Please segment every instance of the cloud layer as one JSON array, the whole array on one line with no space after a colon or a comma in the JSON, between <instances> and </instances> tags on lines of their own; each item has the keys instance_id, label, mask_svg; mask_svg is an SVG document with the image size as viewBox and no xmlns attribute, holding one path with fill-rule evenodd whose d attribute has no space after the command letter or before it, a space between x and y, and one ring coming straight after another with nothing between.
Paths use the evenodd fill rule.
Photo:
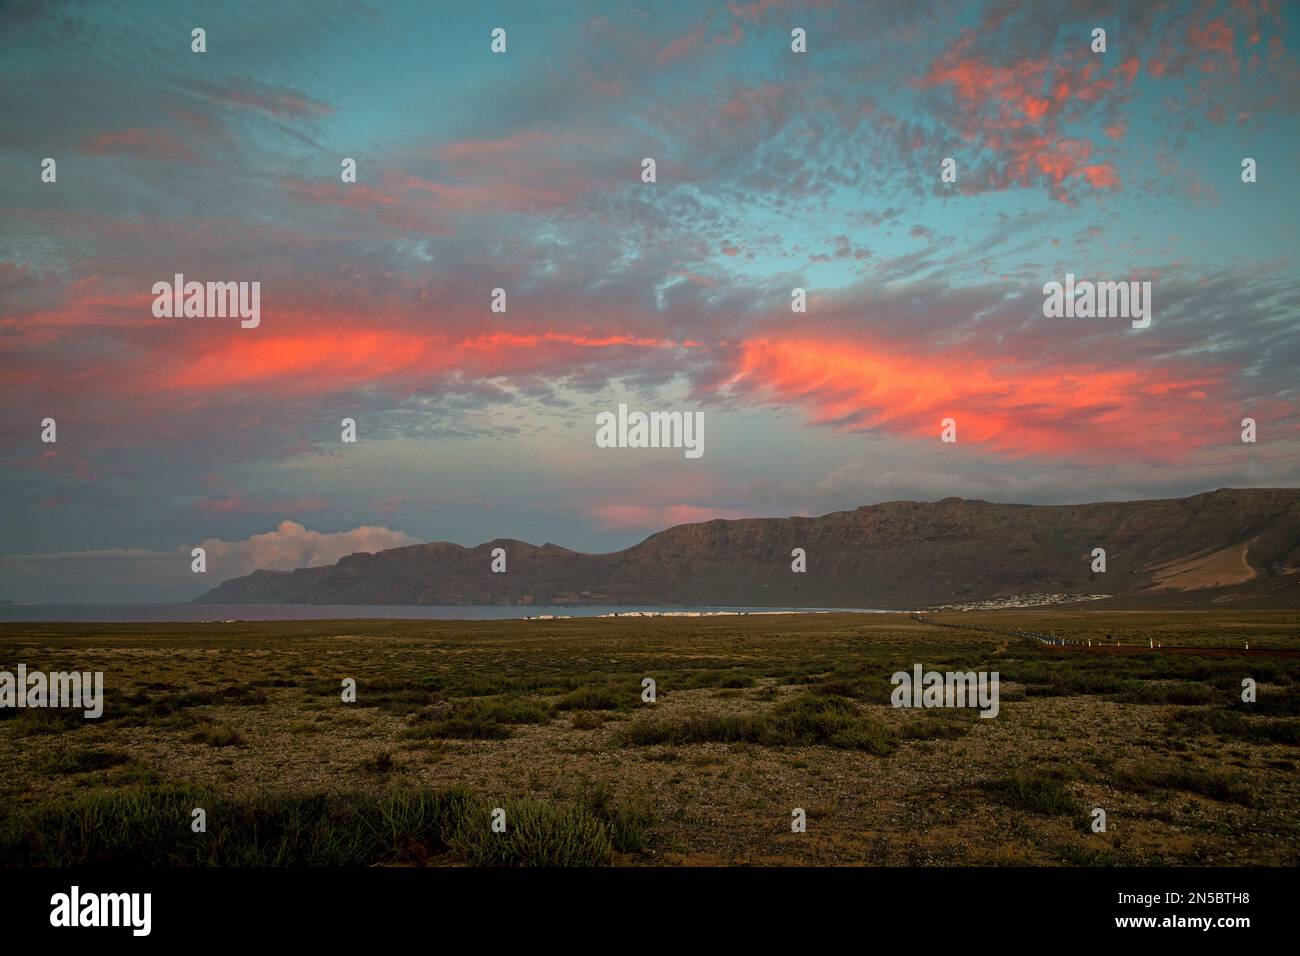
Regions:
<instances>
[{"instance_id":1,"label":"cloud layer","mask_svg":"<svg viewBox=\"0 0 1300 956\"><path fill-rule=\"evenodd\" d=\"M278 567L377 539L482 541L503 534L604 551L674 521L852 507L885 497L987 496L1037 502L1187 493L1221 485L1300 483L1295 368L1300 367L1300 275L1289 168L1296 155L1300 78L1295 11L1274 3L830 3L503 4L489 16L470 3L432 15L418 2L370 8L333 0L252 12L152 6L123 30L113 7L18 5L0 10L0 204L7 227L0 243L0 481L6 531L0 554L171 554L209 540L233 568ZM594 450L594 414L624 401L650 408L700 408L708 415L709 451L703 460ZM1154 322L1044 319L1041 287L1065 276L1153 282ZM150 287L179 273L198 281L260 281L263 320L256 330L222 319L154 319ZM0 596L23 599L32 580L0 567ZM196 16L208 29L208 53L189 52ZM487 31L506 26L510 52L492 55ZM937 443L943 417L958 420L958 446ZM1240 421L1258 420L1259 444L1242 446ZM342 418L358 421L358 445L339 442ZM792 27L807 30L808 53L790 52ZM58 421L57 445L38 440L45 417ZM40 181L42 158L58 159L57 183ZM1242 157L1258 160L1258 182L1241 182ZM642 158L656 158L657 183L641 182ZM320 541L290 518L337 530ZM793 288L807 290L807 313L790 311ZM343 158L356 159L357 182L341 181ZM1090 49L1094 28L1107 29L1106 53ZM507 312L490 309L496 288L508 293ZM958 181L938 175L951 157Z\"/></svg>"}]
</instances>

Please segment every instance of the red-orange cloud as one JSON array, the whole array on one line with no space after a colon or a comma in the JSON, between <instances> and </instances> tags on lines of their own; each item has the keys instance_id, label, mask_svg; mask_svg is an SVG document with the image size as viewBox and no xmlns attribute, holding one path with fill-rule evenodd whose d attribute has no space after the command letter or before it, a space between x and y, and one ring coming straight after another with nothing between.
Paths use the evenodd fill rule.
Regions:
<instances>
[{"instance_id":1,"label":"red-orange cloud","mask_svg":"<svg viewBox=\"0 0 1300 956\"><path fill-rule=\"evenodd\" d=\"M619 348L660 349L683 347L669 340L617 334L602 335L555 331L514 333L502 331L460 336L439 332L424 333L399 329L370 329L341 325L287 332L284 334L230 335L201 346L197 354L170 367L159 383L160 388L206 390L253 385L274 390L317 392L358 386L390 379L404 381L413 376L455 372L472 379L556 370L566 356L589 361L598 350Z\"/></svg>"},{"instance_id":2,"label":"red-orange cloud","mask_svg":"<svg viewBox=\"0 0 1300 956\"><path fill-rule=\"evenodd\" d=\"M744 343L731 388L768 401L804 405L813 421L855 431L872 430L938 442L943 417L957 421L958 443L982 445L1013 456L1044 454L1072 457L1140 454L1146 459L1172 460L1215 441L1214 424L1228 425L1223 412L1206 398L1224 383L1218 370L1027 365L985 357L939 353L919 355L852 342L811 339L756 339Z\"/></svg>"},{"instance_id":3,"label":"red-orange cloud","mask_svg":"<svg viewBox=\"0 0 1300 956\"><path fill-rule=\"evenodd\" d=\"M1000 64L983 57L975 48L979 35L968 30L933 61L916 85L924 89L951 87L959 108L955 118L966 139L996 154L1002 163L991 184L1002 188L1011 184L1028 185L1040 176L1050 181L1053 196L1069 202L1064 186L1071 180L1087 182L1094 189L1116 188L1121 181L1112 163L1095 161L1091 141L1064 133L1063 128L1082 111L1127 91L1136 77L1141 63L1129 56L1107 72L1089 58L1058 62L1046 56ZM1118 128L1113 122L1107 132L1115 140ZM968 188L976 188L975 181L968 181Z\"/></svg>"}]
</instances>

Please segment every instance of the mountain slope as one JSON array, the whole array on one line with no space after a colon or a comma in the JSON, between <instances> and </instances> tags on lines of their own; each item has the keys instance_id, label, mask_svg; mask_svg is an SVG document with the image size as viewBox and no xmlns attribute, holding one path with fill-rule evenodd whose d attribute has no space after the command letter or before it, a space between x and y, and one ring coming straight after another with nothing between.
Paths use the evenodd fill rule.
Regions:
<instances>
[{"instance_id":1,"label":"mountain slope","mask_svg":"<svg viewBox=\"0 0 1300 956\"><path fill-rule=\"evenodd\" d=\"M815 517L720 520L668 528L619 553L590 554L502 539L470 548L441 542L345 557L332 566L284 571L258 571L226 582L196 599L197 603L430 604L661 604L909 608L1035 593L1107 594L1134 606L1197 602L1264 602L1289 606L1300 604L1300 489L1226 489L1181 499L1056 506L1007 505L951 498L931 503L891 502ZM499 546L507 551L508 572L490 573L491 551ZM1107 573L1091 573L1091 551L1097 546L1106 549ZM791 572L791 551L798 546L807 551L807 573Z\"/></svg>"}]
</instances>

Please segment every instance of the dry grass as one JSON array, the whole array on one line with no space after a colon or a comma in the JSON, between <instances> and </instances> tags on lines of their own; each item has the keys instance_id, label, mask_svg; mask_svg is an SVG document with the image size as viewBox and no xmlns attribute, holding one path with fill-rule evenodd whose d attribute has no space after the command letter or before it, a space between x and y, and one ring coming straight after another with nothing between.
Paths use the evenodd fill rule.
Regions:
<instances>
[{"instance_id":1,"label":"dry grass","mask_svg":"<svg viewBox=\"0 0 1300 956\"><path fill-rule=\"evenodd\" d=\"M1005 636L935 627L897 615L821 615L738 618L503 622L361 621L178 625L1 625L0 668L104 670L108 705L99 722L36 711L0 711L0 821L61 819L60 800L74 781L78 793L120 800L161 787L196 788L234 805L346 792L353 801L416 793L463 793L481 806L519 807L539 844L481 844L477 816L467 815L420 862L528 862L551 858L593 862L709 864L1296 864L1300 859L1300 775L1295 774L1300 661L1294 659L1068 655ZM1165 643L1297 647L1295 614L1043 612L967 615L960 619L1084 636L1160 634ZM1003 680L1000 716L987 721L967 712L894 709L888 705L889 675L919 662L932 669L998 670ZM1259 682L1259 704L1239 703L1241 677ZM1087 826L1094 806L1106 809L1108 832L1094 835ZM790 810L808 810L808 833L790 833ZM641 703L641 680L657 681L657 703ZM345 676L358 681L357 703L340 700Z\"/></svg>"}]
</instances>

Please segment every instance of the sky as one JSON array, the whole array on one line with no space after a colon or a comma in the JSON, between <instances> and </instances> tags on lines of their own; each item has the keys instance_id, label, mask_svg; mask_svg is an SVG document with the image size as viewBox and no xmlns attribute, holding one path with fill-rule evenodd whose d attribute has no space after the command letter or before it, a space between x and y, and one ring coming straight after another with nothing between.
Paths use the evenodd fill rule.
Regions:
<instances>
[{"instance_id":1,"label":"sky","mask_svg":"<svg viewBox=\"0 0 1300 956\"><path fill-rule=\"evenodd\" d=\"M722 518L821 514L896 499L1058 503L1184 496L1218 488L1300 486L1300 248L1296 172L1300 165L1300 6L1270 2L677 2L39 2L0 5L0 600L85 602L186 600L251 569L326 565L346 554L435 540L471 545L502 537L599 552L621 549L668 525ZM705 451L596 447L596 415L618 408L702 413ZM1079 280L1151 283L1151 322L1044 315L1045 283ZM154 283L186 280L260 283L260 319L155 316ZM207 549L207 573L192 573L191 548ZM356 421L357 442L342 442L342 419ZM1256 442L1242 442L1245 417L1256 420ZM343 182L343 159L356 160L356 182ZM792 310L794 288L806 290L807 311ZM943 419L955 420L956 442L941 440Z\"/></svg>"}]
</instances>

